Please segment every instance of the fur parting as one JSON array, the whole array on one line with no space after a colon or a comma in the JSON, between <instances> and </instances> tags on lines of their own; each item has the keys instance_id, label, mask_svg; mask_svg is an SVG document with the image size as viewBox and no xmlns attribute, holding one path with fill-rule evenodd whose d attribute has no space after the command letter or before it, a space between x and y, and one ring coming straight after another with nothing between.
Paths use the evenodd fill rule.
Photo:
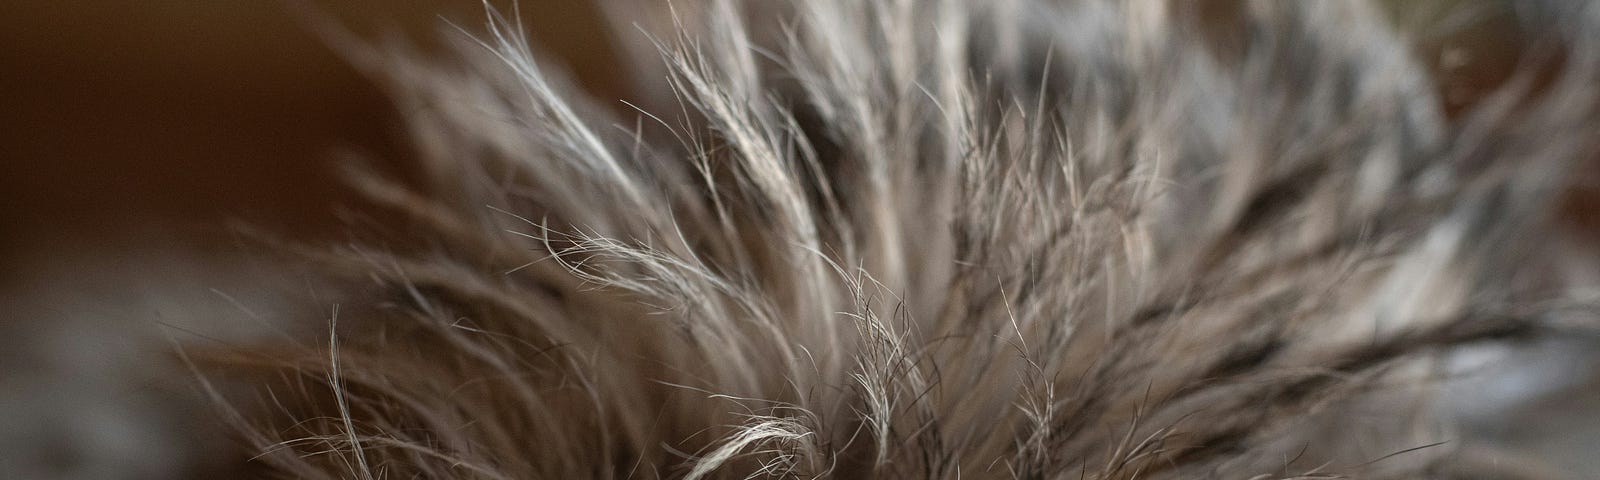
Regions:
<instances>
[{"instance_id":1,"label":"fur parting","mask_svg":"<svg viewBox=\"0 0 1600 480\"><path fill-rule=\"evenodd\" d=\"M424 185L409 186L360 172L351 178L374 203L407 219L344 247L306 252L346 289L332 328L277 345L186 348L242 430L264 474L297 478L1038 478L1111 479L1417 477L1462 476L1448 425L1427 416L1428 386L1445 374L1432 359L1468 345L1519 339L1577 327L1562 311L1581 304L1540 272L1554 204L1578 162L1595 155L1600 116L1600 7L1549 2L1537 29L1561 50L1498 89L1459 116L1444 114L1430 73L1375 5L1362 2L1244 2L1226 12L1248 36L1219 36L1183 2L934 0L745 2L730 0L631 11L663 64L633 64L641 96L625 106L586 97L534 55L520 26L491 11L486 35L460 41L443 60L395 48L363 50L355 60L384 78L424 159Z\"/></svg>"}]
</instances>

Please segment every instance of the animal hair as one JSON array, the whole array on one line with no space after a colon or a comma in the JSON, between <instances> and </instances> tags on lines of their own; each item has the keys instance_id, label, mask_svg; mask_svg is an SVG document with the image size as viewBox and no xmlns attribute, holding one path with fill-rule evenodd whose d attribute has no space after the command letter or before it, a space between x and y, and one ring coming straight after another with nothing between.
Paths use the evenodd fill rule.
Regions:
<instances>
[{"instance_id":1,"label":"animal hair","mask_svg":"<svg viewBox=\"0 0 1600 480\"><path fill-rule=\"evenodd\" d=\"M1429 414L1430 388L1450 372L1437 360L1469 346L1548 335L1579 326L1557 312L1584 310L1542 267L1550 258L1551 213L1579 162L1595 155L1600 107L1600 7L1552 2L1531 19L1551 52L1459 114L1449 114L1415 43L1370 2L1244 2L1221 9L1230 22L1212 22L1189 2L911 0L752 2L726 0L641 8L631 13L659 62L629 62L640 95L626 104L589 97L535 53L522 26L491 10L485 35L448 34L452 47L442 57L396 47L355 49L354 61L381 79L402 111L423 162L418 185L355 170L351 183L395 220L337 248L297 248L345 292L331 320L292 340L247 346L186 348L266 475L299 478L1040 478L1111 479L1244 478L1454 478L1471 459L1455 454L1450 425Z\"/></svg>"}]
</instances>

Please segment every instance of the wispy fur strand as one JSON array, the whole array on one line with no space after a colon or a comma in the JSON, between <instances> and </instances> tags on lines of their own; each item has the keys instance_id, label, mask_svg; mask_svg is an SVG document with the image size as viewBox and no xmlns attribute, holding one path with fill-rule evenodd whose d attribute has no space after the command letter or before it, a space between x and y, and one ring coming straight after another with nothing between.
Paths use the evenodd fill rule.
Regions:
<instances>
[{"instance_id":1,"label":"wispy fur strand","mask_svg":"<svg viewBox=\"0 0 1600 480\"><path fill-rule=\"evenodd\" d=\"M1087 478L1092 479L1414 477L1451 475L1450 432L1420 413L1441 352L1548 331L1563 291L1536 272L1554 201L1578 162L1595 154L1600 113L1600 8L1590 5L1539 18L1558 52L1458 116L1445 116L1429 73L1375 6L1360 2L1248 2L1229 8L1230 28L1201 21L1185 2L939 0L730 2L645 13L664 67L636 65L644 98L619 108L581 96L534 56L520 27L493 13L484 39L462 42L447 62L391 50L357 59L385 76L426 160L424 189L357 174L355 183L375 202L409 218L400 233L310 255L332 272L351 274L333 336L258 349L189 349L204 372L258 396L224 388L266 472L294 478ZM1214 35L1235 26L1248 35Z\"/></svg>"}]
</instances>

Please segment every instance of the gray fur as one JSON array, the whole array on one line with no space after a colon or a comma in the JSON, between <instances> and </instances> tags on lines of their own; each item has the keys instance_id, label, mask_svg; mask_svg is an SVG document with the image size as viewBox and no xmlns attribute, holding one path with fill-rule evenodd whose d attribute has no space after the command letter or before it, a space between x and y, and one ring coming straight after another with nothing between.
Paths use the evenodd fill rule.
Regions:
<instances>
[{"instance_id":1,"label":"gray fur","mask_svg":"<svg viewBox=\"0 0 1600 480\"><path fill-rule=\"evenodd\" d=\"M1577 162L1596 152L1598 49L1594 5L1544 19L1566 54L1556 79L1536 92L1515 80L1457 119L1445 116L1427 70L1374 6L1363 2L1248 2L1231 13L1250 34L1234 48L1210 38L1184 2L812 0L792 2L711 2L707 8L643 9L666 67L638 65L647 96L623 108L579 94L533 55L519 27L492 14L489 34L436 61L394 50L368 52L357 61L384 74L426 159L426 188L410 189L366 174L354 180L375 202L410 217L415 230L310 256L353 279L333 336L256 355L245 351L195 352L201 365L272 393L269 409L231 402L269 469L298 478L1140 478L1408 478L1448 474L1451 445L1408 451L1454 438L1424 411L1436 353L1550 332L1549 308L1573 304L1557 287L1528 282L1556 198Z\"/></svg>"}]
</instances>

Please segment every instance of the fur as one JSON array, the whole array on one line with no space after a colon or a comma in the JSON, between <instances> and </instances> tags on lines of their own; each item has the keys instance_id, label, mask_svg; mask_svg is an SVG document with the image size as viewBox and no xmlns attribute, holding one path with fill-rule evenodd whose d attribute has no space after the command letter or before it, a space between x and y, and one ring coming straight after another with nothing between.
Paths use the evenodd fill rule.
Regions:
<instances>
[{"instance_id":1,"label":"fur","mask_svg":"<svg viewBox=\"0 0 1600 480\"><path fill-rule=\"evenodd\" d=\"M244 347L185 349L256 453L263 474L296 478L1211 478L1448 477L1461 468L1449 427L1426 413L1441 354L1576 327L1553 311L1580 304L1540 270L1553 205L1577 164L1597 151L1600 7L1550 4L1561 15L1529 16L1560 50L1463 112L1446 116L1430 72L1375 5L1361 2L1246 2L1203 15L1186 2L940 0L748 2L730 0L632 12L665 64L635 64L641 97L623 106L586 97L535 56L519 26L491 12L486 35L460 42L442 59L397 48L358 49L354 57L388 84L425 159L421 186L356 171L353 184L401 220L338 249L301 248L346 294L320 334Z\"/></svg>"}]
</instances>

